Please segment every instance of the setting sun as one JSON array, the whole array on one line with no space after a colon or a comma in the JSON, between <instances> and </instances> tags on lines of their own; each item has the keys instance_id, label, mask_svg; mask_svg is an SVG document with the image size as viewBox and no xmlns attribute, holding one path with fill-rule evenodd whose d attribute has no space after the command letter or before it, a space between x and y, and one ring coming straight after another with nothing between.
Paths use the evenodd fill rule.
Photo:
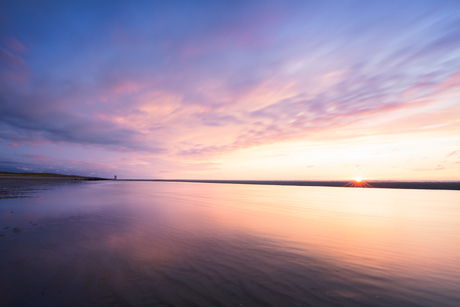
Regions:
<instances>
[{"instance_id":1,"label":"setting sun","mask_svg":"<svg viewBox=\"0 0 460 307\"><path fill-rule=\"evenodd\" d=\"M347 187L351 187L368 188L372 188L372 186L366 182L360 177L355 177L355 179L345 185Z\"/></svg>"}]
</instances>

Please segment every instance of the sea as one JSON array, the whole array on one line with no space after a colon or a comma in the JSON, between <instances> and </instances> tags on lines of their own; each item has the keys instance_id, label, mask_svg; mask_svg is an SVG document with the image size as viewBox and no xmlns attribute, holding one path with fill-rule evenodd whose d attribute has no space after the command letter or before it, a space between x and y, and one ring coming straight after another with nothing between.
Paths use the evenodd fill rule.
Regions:
<instances>
[{"instance_id":1,"label":"sea","mask_svg":"<svg viewBox=\"0 0 460 307\"><path fill-rule=\"evenodd\" d=\"M438 306L460 306L460 191L272 185L108 180L104 181L38 181L21 184L4 181L0 184L13 186L11 198L0 198L0 306Z\"/></svg>"}]
</instances>

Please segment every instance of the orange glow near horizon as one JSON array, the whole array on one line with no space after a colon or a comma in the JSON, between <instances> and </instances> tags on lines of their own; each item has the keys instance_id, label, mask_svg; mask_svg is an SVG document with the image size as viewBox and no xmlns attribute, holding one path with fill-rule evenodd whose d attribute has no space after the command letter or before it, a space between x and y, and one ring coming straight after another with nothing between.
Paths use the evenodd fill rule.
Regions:
<instances>
[{"instance_id":1,"label":"orange glow near horizon","mask_svg":"<svg viewBox=\"0 0 460 307\"><path fill-rule=\"evenodd\" d=\"M347 187L367 188L372 188L372 186L364 181L360 177L356 177L354 181L352 181L345 185Z\"/></svg>"}]
</instances>

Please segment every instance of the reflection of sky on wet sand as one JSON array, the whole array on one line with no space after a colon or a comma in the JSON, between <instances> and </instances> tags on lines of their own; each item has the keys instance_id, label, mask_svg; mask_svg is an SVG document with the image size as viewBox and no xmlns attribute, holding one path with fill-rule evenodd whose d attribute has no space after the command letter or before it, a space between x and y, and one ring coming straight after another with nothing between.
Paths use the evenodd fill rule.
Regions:
<instances>
[{"instance_id":1,"label":"reflection of sky on wet sand","mask_svg":"<svg viewBox=\"0 0 460 307\"><path fill-rule=\"evenodd\" d=\"M310 303L325 306L337 304L388 306L452 306L460 298L458 294L460 249L459 244L460 196L457 191L441 191L337 188L145 182L97 182L70 186L66 185L44 191L35 198L1 200L0 226L22 226L24 233L11 233L10 229L0 230L8 235L0 239L0 269L8 275L0 278L0 294L7 302L56 305L72 297L81 304L99 302L103 304L200 305L278 305L282 303L294 306ZM38 226L30 226L29 221L37 222Z\"/></svg>"}]
</instances>

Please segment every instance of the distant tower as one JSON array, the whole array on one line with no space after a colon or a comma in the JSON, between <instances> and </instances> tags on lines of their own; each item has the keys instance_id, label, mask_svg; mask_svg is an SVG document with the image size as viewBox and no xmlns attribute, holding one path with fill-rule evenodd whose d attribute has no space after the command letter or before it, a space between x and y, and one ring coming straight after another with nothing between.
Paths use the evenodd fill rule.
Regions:
<instances>
[{"instance_id":1,"label":"distant tower","mask_svg":"<svg viewBox=\"0 0 460 307\"><path fill-rule=\"evenodd\" d=\"M116 174L115 176L114 174L114 180L118 179L117 178Z\"/></svg>"}]
</instances>

